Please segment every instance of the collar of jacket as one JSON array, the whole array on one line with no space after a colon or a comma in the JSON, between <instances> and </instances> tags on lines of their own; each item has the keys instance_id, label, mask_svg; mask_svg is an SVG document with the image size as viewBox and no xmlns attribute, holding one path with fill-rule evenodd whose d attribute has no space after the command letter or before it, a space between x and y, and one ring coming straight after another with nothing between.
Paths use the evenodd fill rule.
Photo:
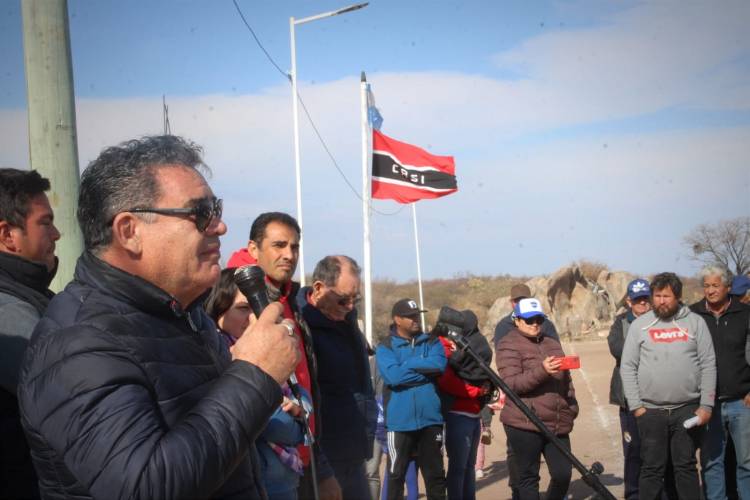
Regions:
<instances>
[{"instance_id":1,"label":"collar of jacket","mask_svg":"<svg viewBox=\"0 0 750 500\"><path fill-rule=\"evenodd\" d=\"M57 258L55 267L52 271L48 271L45 265L33 262L18 256L5 252L0 252L0 292L19 299L31 305L41 316L54 294L48 287L55 274L57 267Z\"/></svg>"},{"instance_id":2,"label":"collar of jacket","mask_svg":"<svg viewBox=\"0 0 750 500\"><path fill-rule=\"evenodd\" d=\"M691 308L693 311L699 314L711 317L715 317L712 311L708 310L706 303L706 299L704 298L692 305ZM742 311L745 309L740 301L735 299L730 296L729 298L730 302L727 308L720 316L720 317L730 313L734 313Z\"/></svg>"},{"instance_id":3,"label":"collar of jacket","mask_svg":"<svg viewBox=\"0 0 750 500\"><path fill-rule=\"evenodd\" d=\"M51 293L48 288L57 271L57 257L55 267L52 271L48 271L45 265L30 261L22 257L9 253L0 251L0 279L16 282L43 294Z\"/></svg>"},{"instance_id":4,"label":"collar of jacket","mask_svg":"<svg viewBox=\"0 0 750 500\"><path fill-rule=\"evenodd\" d=\"M138 309L154 315L168 315L179 317L189 314L195 309L200 307L210 290L208 290L184 309L178 300L165 291L148 281L140 277L113 266L95 256L90 251L85 251L77 262L74 279L99 290L103 293L114 297L123 302L129 303Z\"/></svg>"},{"instance_id":5,"label":"collar of jacket","mask_svg":"<svg viewBox=\"0 0 750 500\"><path fill-rule=\"evenodd\" d=\"M511 331L515 331L522 337L529 340L529 341L537 343L541 343L545 336L541 329L539 334L535 336L531 336L524 333L519 329L515 328Z\"/></svg>"},{"instance_id":6,"label":"collar of jacket","mask_svg":"<svg viewBox=\"0 0 750 500\"><path fill-rule=\"evenodd\" d=\"M299 289L296 298L297 305L308 325L312 328L346 328L353 324L356 325L357 311L354 309L346 315L345 319L338 321L332 320L324 315L321 311L308 300L308 296L312 291L312 287L304 287Z\"/></svg>"},{"instance_id":7,"label":"collar of jacket","mask_svg":"<svg viewBox=\"0 0 750 500\"><path fill-rule=\"evenodd\" d=\"M411 340L406 339L402 337L397 334L395 325L391 325L390 330L390 335L392 338L392 344L394 341L400 344L411 344L414 340L414 346L428 341L432 339L432 336L428 335L427 333L421 332L417 335Z\"/></svg>"}]
</instances>

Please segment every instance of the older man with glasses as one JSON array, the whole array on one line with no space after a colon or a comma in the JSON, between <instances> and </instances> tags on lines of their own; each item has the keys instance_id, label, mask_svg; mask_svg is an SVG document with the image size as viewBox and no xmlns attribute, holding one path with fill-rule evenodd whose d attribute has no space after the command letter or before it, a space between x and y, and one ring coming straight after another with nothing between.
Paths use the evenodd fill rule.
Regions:
<instances>
[{"instance_id":1,"label":"older man with glasses","mask_svg":"<svg viewBox=\"0 0 750 500\"><path fill-rule=\"evenodd\" d=\"M372 455L377 409L368 360L368 344L358 325L356 306L360 299L360 268L352 258L341 255L332 255L319 260L313 272L312 286L301 289L297 296L298 307L312 333L313 347L318 364L317 379L321 397L321 404L319 409L321 434L320 445L334 471L335 476L341 488L343 498L366 498L370 495L364 464Z\"/></svg>"},{"instance_id":2,"label":"older man with glasses","mask_svg":"<svg viewBox=\"0 0 750 500\"><path fill-rule=\"evenodd\" d=\"M175 136L155 136L131 141L106 149L83 173L77 213L86 248L78 262L74 280L51 301L29 345L18 391L22 420L39 477L42 498L267 498L258 477L254 442L282 400L281 385L292 372L299 358L289 323L278 324L283 307L273 302L235 344L230 355L202 307L203 297L219 277L220 237L227 229L221 218L221 206L200 171L203 166L200 147Z\"/></svg>"}]
</instances>

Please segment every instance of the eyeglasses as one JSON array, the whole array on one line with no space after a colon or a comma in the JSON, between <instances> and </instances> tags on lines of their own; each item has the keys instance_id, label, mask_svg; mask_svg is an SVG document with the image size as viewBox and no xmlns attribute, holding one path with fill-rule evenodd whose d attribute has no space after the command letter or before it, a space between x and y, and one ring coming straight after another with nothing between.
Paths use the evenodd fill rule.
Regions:
<instances>
[{"instance_id":1,"label":"eyeglasses","mask_svg":"<svg viewBox=\"0 0 750 500\"><path fill-rule=\"evenodd\" d=\"M539 315L528 318L522 318L523 321L528 325L542 325L546 319L542 316L537 316Z\"/></svg>"},{"instance_id":2,"label":"eyeglasses","mask_svg":"<svg viewBox=\"0 0 750 500\"><path fill-rule=\"evenodd\" d=\"M163 215L174 216L185 215L194 217L193 221L199 232L204 232L213 220L221 218L223 210L223 200L215 198L203 198L198 201L194 207L188 208L135 208L124 211L134 213L153 213Z\"/></svg>"},{"instance_id":3,"label":"eyeglasses","mask_svg":"<svg viewBox=\"0 0 750 500\"><path fill-rule=\"evenodd\" d=\"M349 305L355 305L360 302L361 296L358 294L354 296L349 296L341 295L336 292L332 289L329 289L332 294L336 297L336 301L339 306L345 307Z\"/></svg>"}]
</instances>

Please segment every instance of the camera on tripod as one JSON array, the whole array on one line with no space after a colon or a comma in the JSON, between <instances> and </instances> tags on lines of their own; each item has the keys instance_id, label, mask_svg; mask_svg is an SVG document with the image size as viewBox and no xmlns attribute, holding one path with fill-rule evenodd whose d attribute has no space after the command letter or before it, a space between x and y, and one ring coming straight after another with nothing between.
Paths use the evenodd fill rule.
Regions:
<instances>
[{"instance_id":1,"label":"camera on tripod","mask_svg":"<svg viewBox=\"0 0 750 500\"><path fill-rule=\"evenodd\" d=\"M456 339L463 339L465 329L470 320L467 316L466 312L459 311L443 305L440 310L437 320L437 322L432 331L433 335L445 337L450 339L458 343Z\"/></svg>"}]
</instances>

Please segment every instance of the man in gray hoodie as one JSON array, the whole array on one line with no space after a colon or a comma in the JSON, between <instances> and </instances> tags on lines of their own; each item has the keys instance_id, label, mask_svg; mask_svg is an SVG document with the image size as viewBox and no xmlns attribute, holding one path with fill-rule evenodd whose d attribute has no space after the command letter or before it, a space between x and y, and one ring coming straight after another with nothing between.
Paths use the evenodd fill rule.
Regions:
<instances>
[{"instance_id":1,"label":"man in gray hoodie","mask_svg":"<svg viewBox=\"0 0 750 500\"><path fill-rule=\"evenodd\" d=\"M701 498L695 454L701 428L688 429L682 424L697 421L697 426L702 426L709 421L715 397L716 377L715 355L709 330L704 320L681 303L682 283L674 273L662 273L655 276L650 285L652 292L652 310L640 316L630 325L623 350L620 371L627 403L637 419L641 445L642 464L639 485L640 499L659 499L662 494L666 463L671 455L677 491L680 500Z\"/></svg>"}]
</instances>

